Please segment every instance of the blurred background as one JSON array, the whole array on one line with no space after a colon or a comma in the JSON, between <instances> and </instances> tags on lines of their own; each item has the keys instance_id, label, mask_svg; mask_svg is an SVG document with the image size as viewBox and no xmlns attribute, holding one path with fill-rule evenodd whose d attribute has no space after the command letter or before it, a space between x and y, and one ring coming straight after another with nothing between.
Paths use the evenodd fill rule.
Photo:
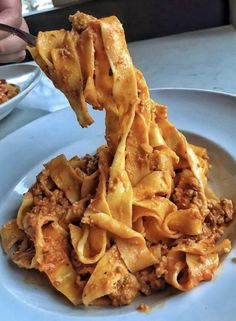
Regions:
<instances>
[{"instance_id":1,"label":"blurred background","mask_svg":"<svg viewBox=\"0 0 236 321\"><path fill-rule=\"evenodd\" d=\"M171 87L200 88L236 93L235 81L236 69L236 22L236 0L73 0L23 0L24 15L32 34L36 35L40 30L44 31L56 29L72 29L67 17L79 10L97 17L116 15L124 26L126 37L134 63L141 69L150 87ZM28 52L26 60L32 60Z\"/></svg>"},{"instance_id":2,"label":"blurred background","mask_svg":"<svg viewBox=\"0 0 236 321\"><path fill-rule=\"evenodd\" d=\"M75 11L80 10L94 15L100 17L110 15L116 15L120 19L124 26L126 33L127 41L134 41L163 36L196 30L216 27L229 24L234 10L236 0L145 0L79 0L75 1L69 0L23 0L23 12L32 34L36 34L40 30L48 30L62 28L69 29L70 27L67 19L69 14L73 14Z\"/></svg>"}]
</instances>

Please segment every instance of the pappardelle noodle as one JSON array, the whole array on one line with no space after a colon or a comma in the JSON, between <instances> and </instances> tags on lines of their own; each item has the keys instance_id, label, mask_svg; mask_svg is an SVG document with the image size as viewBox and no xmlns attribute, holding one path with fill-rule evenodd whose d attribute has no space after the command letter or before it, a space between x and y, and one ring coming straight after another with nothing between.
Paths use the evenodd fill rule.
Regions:
<instances>
[{"instance_id":1,"label":"pappardelle noodle","mask_svg":"<svg viewBox=\"0 0 236 321\"><path fill-rule=\"evenodd\" d=\"M32 56L46 74L67 97L82 127L90 125L93 121L87 109L87 103L100 110L104 109L106 114L106 145L98 148L95 155L76 156L69 160L62 154L47 163L34 184L24 196L16 218L5 224L1 231L3 249L7 253L11 252L11 260L22 268L38 270L45 273L53 286L76 305L110 304L117 306L131 303L139 293L148 295L169 285L182 291L190 290L201 282L212 278L219 264L219 256L232 250L229 238L219 241L228 223L233 219L233 206L230 200L217 198L207 184L208 158L206 148L189 144L184 136L167 118L167 107L152 100L142 74L133 64L126 43L122 25L116 17L97 19L91 16L78 12L70 17L72 31L58 30L38 33L36 48L31 49Z\"/></svg>"}]
</instances>

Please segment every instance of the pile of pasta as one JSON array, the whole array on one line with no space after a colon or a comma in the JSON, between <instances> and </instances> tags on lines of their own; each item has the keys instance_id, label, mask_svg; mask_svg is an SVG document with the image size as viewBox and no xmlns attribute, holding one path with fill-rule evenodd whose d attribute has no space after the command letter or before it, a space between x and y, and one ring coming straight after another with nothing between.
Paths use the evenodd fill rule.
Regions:
<instances>
[{"instance_id":1,"label":"pile of pasta","mask_svg":"<svg viewBox=\"0 0 236 321\"><path fill-rule=\"evenodd\" d=\"M190 290L202 281L211 279L219 264L219 256L230 251L231 243L229 239L219 240L233 217L233 205L230 200L217 198L207 185L208 158L206 149L189 144L184 136L167 118L167 107L152 100L142 73L134 66L127 47L122 26L116 17L97 19L91 16L78 12L70 17L72 31L58 30L39 33L36 46L31 52L35 60L52 81L67 97L83 128L94 122L88 112L87 103L98 109L104 109L106 116L106 145L99 147L95 155L76 156L68 160L62 154L47 163L34 184L24 196L16 218L5 224L1 231L2 244L6 253L11 251L11 258L19 267L38 270L45 273L53 286L76 305L111 304L117 306L131 303L139 293L147 295L169 286L184 291Z\"/></svg>"}]
</instances>

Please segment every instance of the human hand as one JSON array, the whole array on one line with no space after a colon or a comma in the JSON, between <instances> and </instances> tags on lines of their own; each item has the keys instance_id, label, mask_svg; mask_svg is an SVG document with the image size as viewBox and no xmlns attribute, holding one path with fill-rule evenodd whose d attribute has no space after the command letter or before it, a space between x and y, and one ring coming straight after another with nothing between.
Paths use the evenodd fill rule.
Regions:
<instances>
[{"instance_id":1,"label":"human hand","mask_svg":"<svg viewBox=\"0 0 236 321\"><path fill-rule=\"evenodd\" d=\"M0 31L0 63L4 63L17 62L24 60L26 54L25 49L26 45L25 42L16 36L2 31ZM22 8L20 0L0 0L0 23L2 23L19 28L25 31L28 31L28 27L22 15Z\"/></svg>"}]
</instances>

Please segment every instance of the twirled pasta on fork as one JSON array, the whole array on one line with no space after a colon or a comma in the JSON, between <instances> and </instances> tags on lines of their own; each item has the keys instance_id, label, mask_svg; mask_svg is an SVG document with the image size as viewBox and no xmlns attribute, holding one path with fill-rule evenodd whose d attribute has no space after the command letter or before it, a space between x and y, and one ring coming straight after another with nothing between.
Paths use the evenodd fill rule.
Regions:
<instances>
[{"instance_id":1,"label":"twirled pasta on fork","mask_svg":"<svg viewBox=\"0 0 236 321\"><path fill-rule=\"evenodd\" d=\"M7 253L15 245L11 258L18 266L46 273L52 285L74 304L103 304L122 305L131 303L139 292L147 295L164 288L168 284L182 291L190 290L202 281L211 279L219 264L219 256L230 251L232 243L227 239L217 243L234 214L231 200L217 198L207 184L208 158L206 149L189 144L186 139L167 119L167 107L152 100L142 73L134 66L127 47L122 26L116 17L97 19L91 16L78 12L69 18L72 24L72 31L59 30L39 33L36 46L31 52L34 59L53 82L67 97L83 128L94 122L88 112L87 103L98 109L104 109L106 114L106 146L99 147L95 155L80 158L76 156L69 161L62 154L48 162L35 183L24 196L17 217L4 225L1 232L3 248Z\"/></svg>"}]
</instances>

